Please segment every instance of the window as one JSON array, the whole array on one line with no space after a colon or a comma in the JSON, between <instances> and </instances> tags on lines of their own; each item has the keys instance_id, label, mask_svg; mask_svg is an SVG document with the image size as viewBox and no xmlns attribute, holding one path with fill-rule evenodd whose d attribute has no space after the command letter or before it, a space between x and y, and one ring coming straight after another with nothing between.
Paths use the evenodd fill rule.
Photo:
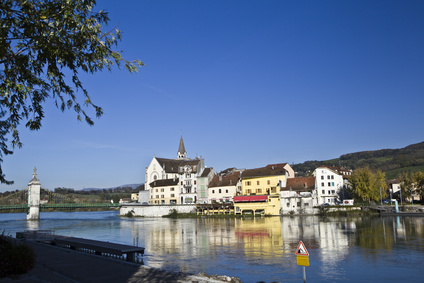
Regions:
<instances>
[{"instance_id":1,"label":"window","mask_svg":"<svg viewBox=\"0 0 424 283\"><path fill-rule=\"evenodd\" d=\"M219 189L219 193L221 193L221 189Z\"/></svg>"},{"instance_id":2,"label":"window","mask_svg":"<svg viewBox=\"0 0 424 283\"><path fill-rule=\"evenodd\" d=\"M334 186L334 182L332 182L332 186Z\"/></svg>"},{"instance_id":3,"label":"window","mask_svg":"<svg viewBox=\"0 0 424 283\"><path fill-rule=\"evenodd\" d=\"M158 192L158 189L156 189L156 192Z\"/></svg>"},{"instance_id":4,"label":"window","mask_svg":"<svg viewBox=\"0 0 424 283\"><path fill-rule=\"evenodd\" d=\"M290 203L287 203L287 207L291 206L290 205Z\"/></svg>"},{"instance_id":5,"label":"window","mask_svg":"<svg viewBox=\"0 0 424 283\"><path fill-rule=\"evenodd\" d=\"M164 188L163 189L162 187L161 192L164 192Z\"/></svg>"},{"instance_id":6,"label":"window","mask_svg":"<svg viewBox=\"0 0 424 283\"><path fill-rule=\"evenodd\" d=\"M156 195L156 198L159 198L159 195Z\"/></svg>"},{"instance_id":7,"label":"window","mask_svg":"<svg viewBox=\"0 0 424 283\"><path fill-rule=\"evenodd\" d=\"M249 181L247 181L245 182L246 186L250 186L251 184L251 182Z\"/></svg>"},{"instance_id":8,"label":"window","mask_svg":"<svg viewBox=\"0 0 424 283\"><path fill-rule=\"evenodd\" d=\"M257 181L257 185L260 185L260 181Z\"/></svg>"},{"instance_id":9,"label":"window","mask_svg":"<svg viewBox=\"0 0 424 283\"><path fill-rule=\"evenodd\" d=\"M304 203L304 206L309 206L309 203Z\"/></svg>"},{"instance_id":10,"label":"window","mask_svg":"<svg viewBox=\"0 0 424 283\"><path fill-rule=\"evenodd\" d=\"M325 190L322 190L322 194L325 194Z\"/></svg>"},{"instance_id":11,"label":"window","mask_svg":"<svg viewBox=\"0 0 424 283\"><path fill-rule=\"evenodd\" d=\"M226 189L226 193L228 193L228 189Z\"/></svg>"},{"instance_id":12,"label":"window","mask_svg":"<svg viewBox=\"0 0 424 283\"><path fill-rule=\"evenodd\" d=\"M194 185L196 185L196 180L194 180Z\"/></svg>"},{"instance_id":13,"label":"window","mask_svg":"<svg viewBox=\"0 0 424 283\"><path fill-rule=\"evenodd\" d=\"M251 192L250 188L249 190L248 188L246 191L247 194L250 194Z\"/></svg>"},{"instance_id":14,"label":"window","mask_svg":"<svg viewBox=\"0 0 424 283\"><path fill-rule=\"evenodd\" d=\"M328 184L329 188L331 185L331 183L329 181Z\"/></svg>"},{"instance_id":15,"label":"window","mask_svg":"<svg viewBox=\"0 0 424 283\"><path fill-rule=\"evenodd\" d=\"M330 175L327 175L327 179L330 179Z\"/></svg>"},{"instance_id":16,"label":"window","mask_svg":"<svg viewBox=\"0 0 424 283\"><path fill-rule=\"evenodd\" d=\"M164 198L164 195L161 195L161 198Z\"/></svg>"},{"instance_id":17,"label":"window","mask_svg":"<svg viewBox=\"0 0 424 283\"><path fill-rule=\"evenodd\" d=\"M212 194L216 193L214 192L216 191L212 190Z\"/></svg>"},{"instance_id":18,"label":"window","mask_svg":"<svg viewBox=\"0 0 424 283\"><path fill-rule=\"evenodd\" d=\"M270 180L267 180L267 184L270 185Z\"/></svg>"},{"instance_id":19,"label":"window","mask_svg":"<svg viewBox=\"0 0 424 283\"><path fill-rule=\"evenodd\" d=\"M175 194L172 194L169 196L174 197L175 197Z\"/></svg>"},{"instance_id":20,"label":"window","mask_svg":"<svg viewBox=\"0 0 424 283\"><path fill-rule=\"evenodd\" d=\"M335 190L332 190L332 194L335 194Z\"/></svg>"},{"instance_id":21,"label":"window","mask_svg":"<svg viewBox=\"0 0 424 283\"><path fill-rule=\"evenodd\" d=\"M328 194L331 194L331 192L332 191L328 190Z\"/></svg>"},{"instance_id":22,"label":"window","mask_svg":"<svg viewBox=\"0 0 424 283\"><path fill-rule=\"evenodd\" d=\"M301 207L301 202L297 202L297 207Z\"/></svg>"},{"instance_id":23,"label":"window","mask_svg":"<svg viewBox=\"0 0 424 283\"><path fill-rule=\"evenodd\" d=\"M326 185L322 182L321 185L323 187Z\"/></svg>"},{"instance_id":24,"label":"window","mask_svg":"<svg viewBox=\"0 0 424 283\"><path fill-rule=\"evenodd\" d=\"M262 189L257 189L256 192L258 193L262 193Z\"/></svg>"},{"instance_id":25,"label":"window","mask_svg":"<svg viewBox=\"0 0 424 283\"><path fill-rule=\"evenodd\" d=\"M183 181L181 181L180 184L183 185Z\"/></svg>"},{"instance_id":26,"label":"window","mask_svg":"<svg viewBox=\"0 0 424 283\"><path fill-rule=\"evenodd\" d=\"M170 190L170 191L174 191L174 187L173 186Z\"/></svg>"},{"instance_id":27,"label":"window","mask_svg":"<svg viewBox=\"0 0 424 283\"><path fill-rule=\"evenodd\" d=\"M331 175L331 179L334 179L334 175Z\"/></svg>"},{"instance_id":28,"label":"window","mask_svg":"<svg viewBox=\"0 0 424 283\"><path fill-rule=\"evenodd\" d=\"M322 180L324 180L324 176L322 174L321 179Z\"/></svg>"}]
</instances>

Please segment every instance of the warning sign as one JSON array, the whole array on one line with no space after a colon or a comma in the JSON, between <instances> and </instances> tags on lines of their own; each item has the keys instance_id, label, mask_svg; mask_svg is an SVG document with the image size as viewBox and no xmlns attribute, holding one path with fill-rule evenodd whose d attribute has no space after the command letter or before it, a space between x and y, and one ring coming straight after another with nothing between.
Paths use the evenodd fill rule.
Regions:
<instances>
[{"instance_id":1,"label":"warning sign","mask_svg":"<svg viewBox=\"0 0 424 283\"><path fill-rule=\"evenodd\" d=\"M300 241L298 246L296 250L296 255L303 256L309 256L309 254L305 246L302 241Z\"/></svg>"}]
</instances>

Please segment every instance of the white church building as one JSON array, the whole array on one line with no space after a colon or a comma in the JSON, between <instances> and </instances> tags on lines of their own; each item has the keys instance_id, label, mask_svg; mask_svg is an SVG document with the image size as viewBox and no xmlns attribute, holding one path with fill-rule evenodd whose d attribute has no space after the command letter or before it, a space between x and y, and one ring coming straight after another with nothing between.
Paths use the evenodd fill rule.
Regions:
<instances>
[{"instance_id":1,"label":"white church building","mask_svg":"<svg viewBox=\"0 0 424 283\"><path fill-rule=\"evenodd\" d=\"M199 186L198 182L205 170L204 160L202 157L193 159L188 158L185 148L182 136L181 135L177 156L175 159L160 158L154 156L148 167L146 168L145 183L145 190L149 192L149 204L193 204L198 202L198 190Z\"/></svg>"}]
</instances>

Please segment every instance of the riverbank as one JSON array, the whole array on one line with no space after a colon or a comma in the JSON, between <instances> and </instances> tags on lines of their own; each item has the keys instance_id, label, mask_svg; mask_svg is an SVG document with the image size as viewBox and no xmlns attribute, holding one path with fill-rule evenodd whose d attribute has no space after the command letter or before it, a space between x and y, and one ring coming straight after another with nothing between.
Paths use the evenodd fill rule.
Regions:
<instances>
[{"instance_id":1,"label":"riverbank","mask_svg":"<svg viewBox=\"0 0 424 283\"><path fill-rule=\"evenodd\" d=\"M233 278L224 276L209 276L205 274L194 275L181 273L176 273L153 268L137 264L84 253L52 246L32 241L24 241L33 248L37 258L36 267L28 273L8 278L0 278L0 283L13 282L13 283L34 282L59 282L64 283L87 282L127 282L131 283L142 282L195 282L204 283L241 282L237 278Z\"/></svg>"}]
</instances>

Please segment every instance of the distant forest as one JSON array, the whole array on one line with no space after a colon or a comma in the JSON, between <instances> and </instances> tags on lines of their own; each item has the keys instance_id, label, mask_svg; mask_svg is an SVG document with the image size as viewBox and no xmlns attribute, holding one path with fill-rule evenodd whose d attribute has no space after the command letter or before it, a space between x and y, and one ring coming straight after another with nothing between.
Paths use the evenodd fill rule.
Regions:
<instances>
[{"instance_id":1,"label":"distant forest","mask_svg":"<svg viewBox=\"0 0 424 283\"><path fill-rule=\"evenodd\" d=\"M328 166L344 167L348 169L354 169L368 166L371 170L375 171L380 170L386 173L386 177L388 180L398 178L401 172L407 171L408 172L424 171L424 142L413 144L401 149L386 149L371 151L364 151L355 153L351 153L342 155L338 158L324 161L307 161L303 163L291 165L298 176L308 176L318 167L323 165Z\"/></svg>"}]
</instances>

